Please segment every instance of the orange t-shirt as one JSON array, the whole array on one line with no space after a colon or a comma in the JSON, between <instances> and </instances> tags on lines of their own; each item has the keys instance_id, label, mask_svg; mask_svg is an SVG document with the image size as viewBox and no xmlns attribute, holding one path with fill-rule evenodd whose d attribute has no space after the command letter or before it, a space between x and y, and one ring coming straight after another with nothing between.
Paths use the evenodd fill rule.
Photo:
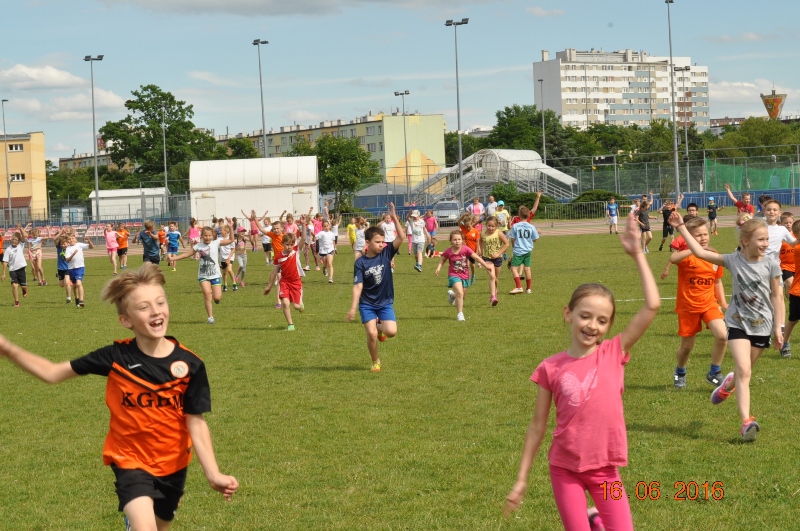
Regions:
<instances>
[{"instance_id":1,"label":"orange t-shirt","mask_svg":"<svg viewBox=\"0 0 800 531\"><path fill-rule=\"evenodd\" d=\"M163 245L166 243L166 234L164 230L160 228L157 234L159 241L160 244Z\"/></svg>"},{"instance_id":2,"label":"orange t-shirt","mask_svg":"<svg viewBox=\"0 0 800 531\"><path fill-rule=\"evenodd\" d=\"M791 286L789 291L789 295L800 296L800 275L795 275ZM795 267L795 272L798 265L800 265L800 245L793 248L793 252Z\"/></svg>"},{"instance_id":3,"label":"orange t-shirt","mask_svg":"<svg viewBox=\"0 0 800 531\"><path fill-rule=\"evenodd\" d=\"M691 255L678 263L678 286L675 313L702 313L719 305L715 295L714 286L716 280L722 278L724 274L724 268L710 263Z\"/></svg>"},{"instance_id":4,"label":"orange t-shirt","mask_svg":"<svg viewBox=\"0 0 800 531\"><path fill-rule=\"evenodd\" d=\"M123 249L128 248L128 239L130 234L128 230L123 228L123 229L117 231L117 237L116 239L118 244L118 248Z\"/></svg>"},{"instance_id":5,"label":"orange t-shirt","mask_svg":"<svg viewBox=\"0 0 800 531\"><path fill-rule=\"evenodd\" d=\"M781 246L779 255L780 259L780 264L781 270L795 272L796 270L795 262L794 247L783 241Z\"/></svg>"},{"instance_id":6,"label":"orange t-shirt","mask_svg":"<svg viewBox=\"0 0 800 531\"><path fill-rule=\"evenodd\" d=\"M478 242L480 238L480 232L476 229L474 227L469 229L462 225L460 225L460 229L464 238L464 242L473 252L477 252Z\"/></svg>"},{"instance_id":7,"label":"orange t-shirt","mask_svg":"<svg viewBox=\"0 0 800 531\"><path fill-rule=\"evenodd\" d=\"M277 234L271 231L266 234L270 237L273 249L273 263L278 265L278 259L282 252L284 248L282 241L283 234Z\"/></svg>"}]
</instances>

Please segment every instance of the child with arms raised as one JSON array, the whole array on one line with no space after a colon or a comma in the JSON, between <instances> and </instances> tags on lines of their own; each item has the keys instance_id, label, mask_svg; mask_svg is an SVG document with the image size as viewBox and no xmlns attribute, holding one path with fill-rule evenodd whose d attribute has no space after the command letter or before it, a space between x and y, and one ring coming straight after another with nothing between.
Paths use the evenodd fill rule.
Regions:
<instances>
[{"instance_id":1,"label":"child with arms raised","mask_svg":"<svg viewBox=\"0 0 800 531\"><path fill-rule=\"evenodd\" d=\"M27 264L24 254L24 245L23 241L27 240L27 231L19 224L16 225L17 231L12 234L10 247L6 248L3 254L3 272L0 280L4 281L6 277L6 271L9 271L13 298L15 307L20 307L19 296L19 291L21 287L23 299L28 295L26 272Z\"/></svg>"},{"instance_id":2,"label":"child with arms raised","mask_svg":"<svg viewBox=\"0 0 800 531\"><path fill-rule=\"evenodd\" d=\"M74 360L56 363L31 353L0 336L0 353L22 369L47 383L58 383L80 375L92 374L107 377L106 403L110 411L110 426L103 450L103 460L114 472L119 506L133 530L168 530L183 494L187 468L194 450L211 487L229 500L238 488L237 480L220 472L215 458L209 429L202 415L211 410L210 392L205 366L200 358L166 334L170 312L163 286L164 275L154 266L145 263L139 270L127 271L110 281L103 289L101 297L116 305L120 323L133 332L134 338L119 341Z\"/></svg>"},{"instance_id":3,"label":"child with arms raised","mask_svg":"<svg viewBox=\"0 0 800 531\"><path fill-rule=\"evenodd\" d=\"M568 305L564 309L564 319L570 326L571 344L568 350L545 359L530 378L539 385L533 416L526 435L517 481L507 498L506 514L518 508L526 491L529 472L547 429L547 422L552 402L556 407L556 425L550 450L548 454L552 490L565 530L589 530L585 490L589 492L597 508L589 513L595 520L593 526L596 530L602 525L596 517L596 511L608 529L630 531L633 527L628 498L624 491L618 499L605 495L602 489L621 484L618 467L627 465L627 441L622 398L624 382L624 367L630 359L630 350L642 336L657 314L660 307L660 297L654 278L640 246L636 219L629 214L626 233L620 237L624 249L633 259L637 266L644 296L644 305L620 334L609 340L601 341L615 320L615 304L613 295L605 286L598 284L584 284L575 290Z\"/></svg>"},{"instance_id":4,"label":"child with arms raised","mask_svg":"<svg viewBox=\"0 0 800 531\"><path fill-rule=\"evenodd\" d=\"M305 274L300 262L300 252L305 244L305 238L299 238L299 244L295 233L287 233L282 236L282 250L276 254L276 265L273 269L263 295L268 295L280 274L278 297L287 323L287 331L295 331L291 311L292 307L302 312L304 311L302 278ZM305 215L300 217L300 228L305 232L306 224Z\"/></svg>"},{"instance_id":5,"label":"child with arms raised","mask_svg":"<svg viewBox=\"0 0 800 531\"><path fill-rule=\"evenodd\" d=\"M737 388L736 399L741 421L740 434L744 442L754 441L760 428L750 410L750 383L752 367L770 343L770 334L774 332L778 345L784 341L781 327L784 317L783 289L778 261L766 255L770 242L770 234L763 219L751 219L741 225L739 236L741 250L730 254L723 255L702 248L687 229L680 215L676 211L669 220L680 231L693 255L712 264L726 267L732 274L732 298L725 315L728 345L735 363L735 370L727 375L711 396L712 404L720 404Z\"/></svg>"}]
</instances>

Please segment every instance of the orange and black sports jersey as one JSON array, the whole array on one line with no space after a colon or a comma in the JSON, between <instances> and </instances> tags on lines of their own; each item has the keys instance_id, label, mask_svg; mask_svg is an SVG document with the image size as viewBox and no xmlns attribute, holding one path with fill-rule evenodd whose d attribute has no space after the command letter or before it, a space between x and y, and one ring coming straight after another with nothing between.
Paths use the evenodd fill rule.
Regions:
<instances>
[{"instance_id":1,"label":"orange and black sports jersey","mask_svg":"<svg viewBox=\"0 0 800 531\"><path fill-rule=\"evenodd\" d=\"M724 276L724 268L710 263L691 255L678 263L678 284L675 313L703 313L711 308L718 307L714 286L717 280Z\"/></svg>"},{"instance_id":2,"label":"orange and black sports jersey","mask_svg":"<svg viewBox=\"0 0 800 531\"><path fill-rule=\"evenodd\" d=\"M779 254L780 262L780 266L783 271L795 272L794 247L783 241L780 250Z\"/></svg>"},{"instance_id":3,"label":"orange and black sports jersey","mask_svg":"<svg viewBox=\"0 0 800 531\"><path fill-rule=\"evenodd\" d=\"M72 361L70 366L78 375L93 374L107 376L106 403L110 411L110 428L103 448L103 458L106 465L114 464L122 469L141 469L158 477L172 474L188 466L191 459L192 443L186 425L186 414L201 414L211 410L210 391L205 367L202 360L171 337L167 337L175 346L173 352L165 358L156 358L146 355L138 348L135 339L122 340Z\"/></svg>"}]
</instances>

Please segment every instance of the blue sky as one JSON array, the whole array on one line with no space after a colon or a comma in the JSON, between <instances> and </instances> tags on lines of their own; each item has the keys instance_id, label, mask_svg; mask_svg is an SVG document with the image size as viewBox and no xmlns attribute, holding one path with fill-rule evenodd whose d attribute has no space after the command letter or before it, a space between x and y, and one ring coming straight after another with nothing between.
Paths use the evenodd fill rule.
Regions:
<instances>
[{"instance_id":1,"label":"blue sky","mask_svg":"<svg viewBox=\"0 0 800 531\"><path fill-rule=\"evenodd\" d=\"M125 116L124 102L139 85L155 84L194 105L196 126L214 129L218 135L261 129L257 52L251 41L257 37L271 41L262 48L267 129L297 123L307 125L326 119L352 119L370 112L387 112L402 103L392 92L408 89L407 109L444 114L449 131L456 129L455 65L453 28L444 27L445 19L469 17L469 24L458 28L462 129L494 125L495 112L507 105L533 103L532 62L540 60L542 48L554 53L565 48L614 50L632 48L658 55L669 54L666 9L663 0L530 0L16 0L0 7L0 98L7 99L6 118L8 132L45 131L49 159L91 151L91 115L88 55L105 54L105 60L95 64L95 89L98 125ZM765 5L748 0L708 1L676 0L671 9L674 53L710 67L711 117L765 115L758 94L775 88L790 93L783 115L800 114L800 36L788 25L800 12L797 1L775 0Z\"/></svg>"}]
</instances>

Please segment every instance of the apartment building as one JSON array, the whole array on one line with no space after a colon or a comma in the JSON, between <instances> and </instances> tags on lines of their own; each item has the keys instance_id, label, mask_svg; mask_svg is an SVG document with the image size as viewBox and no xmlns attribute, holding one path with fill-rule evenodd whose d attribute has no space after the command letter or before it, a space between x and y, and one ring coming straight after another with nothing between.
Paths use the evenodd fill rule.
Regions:
<instances>
[{"instance_id":1,"label":"apartment building","mask_svg":"<svg viewBox=\"0 0 800 531\"><path fill-rule=\"evenodd\" d=\"M627 126L634 125L647 127L654 118L672 120L672 101L669 57L653 56L643 51L626 50L611 52L600 50L580 51L569 49L556 53L552 60L548 51L542 51L542 60L534 63L535 104L558 114L563 125L584 129L593 123L608 123ZM690 57L673 57L673 65L676 69L674 82L676 120L679 126L694 123L700 133L710 127L708 80L708 67L692 64Z\"/></svg>"},{"instance_id":2,"label":"apartment building","mask_svg":"<svg viewBox=\"0 0 800 531\"><path fill-rule=\"evenodd\" d=\"M6 182L10 183L11 221L8 217L8 186L0 186L0 217L6 225L11 222L15 223L21 220L38 219L45 219L48 205L47 197L44 132L32 132L23 134L11 134L0 136L1 145L0 154L0 170L6 178Z\"/></svg>"},{"instance_id":3,"label":"apartment building","mask_svg":"<svg viewBox=\"0 0 800 531\"><path fill-rule=\"evenodd\" d=\"M266 157L281 157L291 152L295 144L303 139L313 143L321 137L327 135L338 137L358 139L359 144L378 164L385 183L406 186L406 164L409 184L413 186L442 169L445 165L444 142L445 122L442 114L427 115L395 112L390 114L379 113L375 115L370 114L350 120L323 121L316 125L291 125L268 131L266 135ZM261 129L249 133L238 133L235 137L249 139L260 153L264 153L264 141ZM223 144L234 135L218 135L217 141Z\"/></svg>"}]
</instances>

